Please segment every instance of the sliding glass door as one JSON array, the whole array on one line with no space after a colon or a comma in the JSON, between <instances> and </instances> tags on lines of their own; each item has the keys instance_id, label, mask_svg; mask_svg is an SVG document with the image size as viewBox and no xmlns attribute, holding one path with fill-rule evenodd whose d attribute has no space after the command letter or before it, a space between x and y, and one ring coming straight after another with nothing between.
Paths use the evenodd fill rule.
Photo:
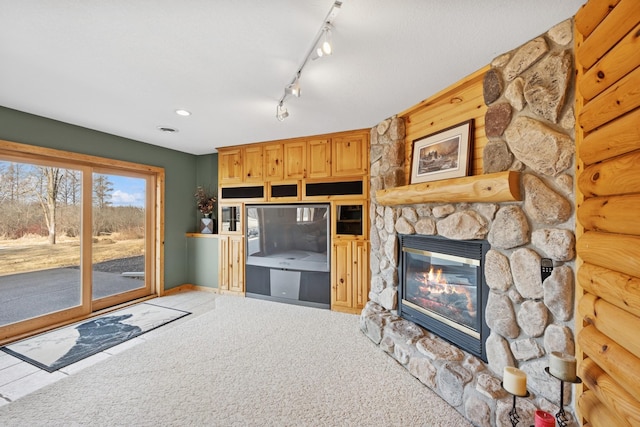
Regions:
<instances>
[{"instance_id":1,"label":"sliding glass door","mask_svg":"<svg viewBox=\"0 0 640 427\"><path fill-rule=\"evenodd\" d=\"M92 298L94 307L103 307L127 300L133 297L148 294L150 282L147 278L146 256L149 250L146 245L147 223L147 188L149 184L147 178L139 176L93 172L92 235Z\"/></svg>"},{"instance_id":2,"label":"sliding glass door","mask_svg":"<svg viewBox=\"0 0 640 427\"><path fill-rule=\"evenodd\" d=\"M82 308L81 251L80 237L82 220L81 214L83 170L59 167L51 164L10 161L0 161L0 327L56 313L55 319L81 314Z\"/></svg>"},{"instance_id":3,"label":"sliding glass door","mask_svg":"<svg viewBox=\"0 0 640 427\"><path fill-rule=\"evenodd\" d=\"M87 156L76 155L80 160L36 156L3 151L0 140L0 341L74 319L89 316L92 312L153 294L158 289L156 263L158 232L158 173L150 167L111 161L102 164Z\"/></svg>"}]
</instances>

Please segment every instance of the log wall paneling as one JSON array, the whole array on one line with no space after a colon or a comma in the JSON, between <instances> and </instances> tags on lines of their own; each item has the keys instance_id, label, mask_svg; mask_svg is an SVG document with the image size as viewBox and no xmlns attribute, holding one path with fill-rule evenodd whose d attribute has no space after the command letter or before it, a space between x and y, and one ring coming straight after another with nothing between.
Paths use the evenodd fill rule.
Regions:
<instances>
[{"instance_id":1,"label":"log wall paneling","mask_svg":"<svg viewBox=\"0 0 640 427\"><path fill-rule=\"evenodd\" d=\"M640 330L640 319L632 314L625 311L592 294L585 294L580 301L578 308L580 314L586 322L593 325L601 332L618 343L625 349L637 357L640 357L640 343L635 338Z\"/></svg>"},{"instance_id":2,"label":"log wall paneling","mask_svg":"<svg viewBox=\"0 0 640 427\"><path fill-rule=\"evenodd\" d=\"M640 277L640 236L633 236L592 231L587 231L577 240L577 250L580 254L583 261L604 267L636 277ZM640 364L638 368L640 372Z\"/></svg>"},{"instance_id":3,"label":"log wall paneling","mask_svg":"<svg viewBox=\"0 0 640 427\"><path fill-rule=\"evenodd\" d=\"M625 274L592 264L585 263L578 269L578 280L585 291L596 295L622 309L640 317L640 278L633 277Z\"/></svg>"},{"instance_id":4,"label":"log wall paneling","mask_svg":"<svg viewBox=\"0 0 640 427\"><path fill-rule=\"evenodd\" d=\"M616 413L612 411L603 403L599 400L593 391L587 391L580 396L578 400L578 406L583 414L592 422L588 425L597 426L623 426L634 427L623 419L619 417Z\"/></svg>"},{"instance_id":5,"label":"log wall paneling","mask_svg":"<svg viewBox=\"0 0 640 427\"><path fill-rule=\"evenodd\" d=\"M580 84L579 89L581 94L585 99L590 100L633 70L640 65L640 54L638 54L640 47L640 24L637 24L623 39L623 40L604 56L601 60L585 73Z\"/></svg>"},{"instance_id":6,"label":"log wall paneling","mask_svg":"<svg viewBox=\"0 0 640 427\"><path fill-rule=\"evenodd\" d=\"M583 68L576 65L575 74L574 109L576 118L580 111L582 111L584 100L577 89L577 86L581 80L584 73ZM575 407L578 420L586 425L590 423L585 420L584 415L579 405L579 397L586 389L584 382L575 385ZM574 20L574 55L584 41L584 37L577 28L578 16ZM578 120L576 120L575 133L576 153L578 153L585 136ZM575 315L574 336L578 337L582 330L582 328L587 325L580 319L578 315ZM575 155L575 180L579 177L582 170L584 170L584 164L578 155ZM579 369L583 352L577 339L575 339L575 352L577 360L577 366ZM576 209L579 208L584 201L584 197L580 189L577 185L575 201ZM584 228L579 221L576 221L575 230L575 235L576 241L581 237L584 232ZM580 281L576 280L575 285L575 301L579 300L580 296L584 294ZM583 263L579 252L576 251L575 271L579 271ZM596 2L592 2L584 5L577 13L588 9L590 4Z\"/></svg>"},{"instance_id":7,"label":"log wall paneling","mask_svg":"<svg viewBox=\"0 0 640 427\"><path fill-rule=\"evenodd\" d=\"M640 364L640 360L632 354L623 348L617 342L598 331L594 325L587 325L581 332L578 340L584 352L622 387L637 401L640 396L640 372L637 368Z\"/></svg>"},{"instance_id":8,"label":"log wall paneling","mask_svg":"<svg viewBox=\"0 0 640 427\"><path fill-rule=\"evenodd\" d=\"M586 131L590 131L640 106L640 68L636 68L634 71L628 74L615 84L596 97L584 106L579 116L580 126Z\"/></svg>"},{"instance_id":9,"label":"log wall paneling","mask_svg":"<svg viewBox=\"0 0 640 427\"><path fill-rule=\"evenodd\" d=\"M574 20L576 62L576 136L577 150L576 165L578 172L576 196L577 206L576 243L577 261L577 292L579 316L576 323L578 360L578 372L584 382L578 388L578 409L586 426L640 425L640 336L637 332L640 328L640 227L637 214L640 210L640 28L640 0L589 0L577 13Z\"/></svg>"},{"instance_id":10,"label":"log wall paneling","mask_svg":"<svg viewBox=\"0 0 640 427\"><path fill-rule=\"evenodd\" d=\"M586 38L578 50L576 54L580 64L585 68L591 68L609 49L626 35L637 23L637 16L640 15L640 2L637 0L621 0L616 6L599 24Z\"/></svg>"},{"instance_id":11,"label":"log wall paneling","mask_svg":"<svg viewBox=\"0 0 640 427\"><path fill-rule=\"evenodd\" d=\"M579 155L582 161L587 165L640 149L640 109L636 109L612 122L595 130L585 137L579 148Z\"/></svg>"},{"instance_id":12,"label":"log wall paneling","mask_svg":"<svg viewBox=\"0 0 640 427\"><path fill-rule=\"evenodd\" d=\"M592 360L587 358L582 362L580 370L578 374L583 381L599 400L610 410L630 425L640 426L640 404L627 391L622 388Z\"/></svg>"},{"instance_id":13,"label":"log wall paneling","mask_svg":"<svg viewBox=\"0 0 640 427\"><path fill-rule=\"evenodd\" d=\"M635 235L640 235L640 221L638 221L638 206L640 206L640 194L628 194L630 195L618 196L592 197L584 201L577 211L577 215L578 219L584 228L588 230Z\"/></svg>"},{"instance_id":14,"label":"log wall paneling","mask_svg":"<svg viewBox=\"0 0 640 427\"><path fill-rule=\"evenodd\" d=\"M582 193L587 197L628 194L640 192L640 151L637 151L586 167L578 179L578 184Z\"/></svg>"},{"instance_id":15,"label":"log wall paneling","mask_svg":"<svg viewBox=\"0 0 640 427\"><path fill-rule=\"evenodd\" d=\"M583 5L578 11L575 16L575 27L584 37L588 37L591 33L618 3L621 0L605 0L597 1L591 0Z\"/></svg>"}]
</instances>

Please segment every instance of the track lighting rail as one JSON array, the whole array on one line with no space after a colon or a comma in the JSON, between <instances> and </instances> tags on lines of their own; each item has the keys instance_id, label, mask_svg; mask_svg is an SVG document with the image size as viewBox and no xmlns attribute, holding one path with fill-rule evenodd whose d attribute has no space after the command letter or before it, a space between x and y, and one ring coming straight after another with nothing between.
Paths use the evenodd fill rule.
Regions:
<instances>
[{"instance_id":1,"label":"track lighting rail","mask_svg":"<svg viewBox=\"0 0 640 427\"><path fill-rule=\"evenodd\" d=\"M333 28L333 23L341 7L343 2L335 0L323 22L302 62L295 73L290 83L285 87L284 92L277 105L276 117L280 122L290 115L284 105L284 103L288 96L300 97L301 92L300 87L300 80L303 70L310 60L317 59L321 57L331 55L333 48L331 42L331 32Z\"/></svg>"}]
</instances>

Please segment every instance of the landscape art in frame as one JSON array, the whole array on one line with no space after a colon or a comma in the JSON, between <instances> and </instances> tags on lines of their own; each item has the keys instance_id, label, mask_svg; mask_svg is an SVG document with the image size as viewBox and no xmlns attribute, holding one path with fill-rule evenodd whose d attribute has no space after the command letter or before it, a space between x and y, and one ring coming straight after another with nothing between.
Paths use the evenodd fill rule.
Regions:
<instances>
[{"instance_id":1,"label":"landscape art in frame","mask_svg":"<svg viewBox=\"0 0 640 427\"><path fill-rule=\"evenodd\" d=\"M413 141L413 149L411 179L411 184L458 177L468 176L471 156L470 155L473 133L473 119L431 135Z\"/></svg>"}]
</instances>

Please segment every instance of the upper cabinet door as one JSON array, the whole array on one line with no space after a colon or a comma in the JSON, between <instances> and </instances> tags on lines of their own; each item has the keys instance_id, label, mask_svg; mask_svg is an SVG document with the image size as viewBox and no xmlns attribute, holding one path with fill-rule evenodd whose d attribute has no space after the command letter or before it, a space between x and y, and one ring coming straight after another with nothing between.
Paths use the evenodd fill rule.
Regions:
<instances>
[{"instance_id":1,"label":"upper cabinet door","mask_svg":"<svg viewBox=\"0 0 640 427\"><path fill-rule=\"evenodd\" d=\"M363 175L367 173L368 169L368 139L366 135L354 135L356 136L338 137L332 138L332 176L346 176Z\"/></svg>"},{"instance_id":2,"label":"upper cabinet door","mask_svg":"<svg viewBox=\"0 0 640 427\"><path fill-rule=\"evenodd\" d=\"M306 178L306 141L300 141L296 142L284 143L284 149L285 179L301 179Z\"/></svg>"},{"instance_id":3,"label":"upper cabinet door","mask_svg":"<svg viewBox=\"0 0 640 427\"><path fill-rule=\"evenodd\" d=\"M307 150L308 150L307 163L307 178L316 178L331 177L331 139L317 139L315 140L309 140Z\"/></svg>"},{"instance_id":4,"label":"upper cabinet door","mask_svg":"<svg viewBox=\"0 0 640 427\"><path fill-rule=\"evenodd\" d=\"M229 149L219 150L218 158L219 168L219 181L221 184L236 183L241 183L243 178L242 167L242 156L240 147L235 149Z\"/></svg>"},{"instance_id":5,"label":"upper cabinet door","mask_svg":"<svg viewBox=\"0 0 640 427\"><path fill-rule=\"evenodd\" d=\"M284 172L283 145L278 143L279 144L270 144L264 146L264 171L266 180L271 181L278 181L283 179Z\"/></svg>"},{"instance_id":6,"label":"upper cabinet door","mask_svg":"<svg viewBox=\"0 0 640 427\"><path fill-rule=\"evenodd\" d=\"M244 160L243 162L244 182L263 182L263 147L259 145L244 148Z\"/></svg>"}]
</instances>

